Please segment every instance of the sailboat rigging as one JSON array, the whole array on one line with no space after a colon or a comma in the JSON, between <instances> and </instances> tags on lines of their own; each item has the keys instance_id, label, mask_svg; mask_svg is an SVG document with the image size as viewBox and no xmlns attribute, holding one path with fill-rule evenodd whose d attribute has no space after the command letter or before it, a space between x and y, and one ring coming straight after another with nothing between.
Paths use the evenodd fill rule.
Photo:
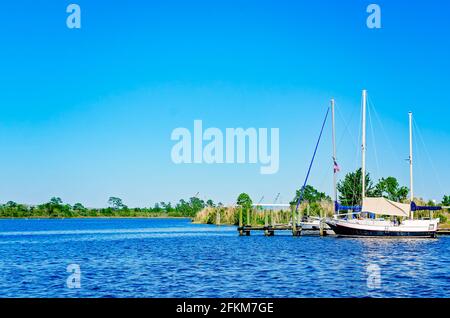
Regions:
<instances>
[{"instance_id":1,"label":"sailboat rigging","mask_svg":"<svg viewBox=\"0 0 450 318\"><path fill-rule=\"evenodd\" d=\"M332 219L328 219L324 222L338 235L343 236L354 236L371 237L375 236L396 237L436 237L439 219L430 219L422 220L414 218L414 212L424 210L439 210L443 208L437 207L417 206L414 201L413 174L413 151L412 142L413 138L412 129L412 112L409 113L409 135L410 153L409 157L410 169L410 204L395 202L382 197L367 197L366 192L366 121L367 91L363 89L362 96L362 143L361 147L362 157L362 164L361 168L362 176L362 185L361 206L343 206L339 204L337 196L336 183L336 153L334 137L334 115L333 118L333 158L335 206L335 215ZM339 213L340 210L351 210L352 214L346 214L344 218ZM332 101L332 115L334 112L334 101ZM390 217L385 220L385 216ZM353 218L356 214L357 218Z\"/></svg>"}]
</instances>

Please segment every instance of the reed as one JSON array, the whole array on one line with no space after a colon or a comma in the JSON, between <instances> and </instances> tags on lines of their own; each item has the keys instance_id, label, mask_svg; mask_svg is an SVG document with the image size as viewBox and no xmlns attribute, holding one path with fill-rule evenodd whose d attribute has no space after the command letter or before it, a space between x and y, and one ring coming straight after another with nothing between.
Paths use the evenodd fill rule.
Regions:
<instances>
[{"instance_id":1,"label":"reed","mask_svg":"<svg viewBox=\"0 0 450 318\"><path fill-rule=\"evenodd\" d=\"M220 220L221 225L239 225L239 207L233 206L229 206L227 207L207 207L198 212L195 216L193 220L194 223L205 224L216 224L217 220ZM253 208L250 212L250 220L247 220L247 215L246 211L243 211L243 225L264 225L266 214L270 225L287 224L291 221L292 213L290 210L265 210ZM323 201L309 204L309 215L314 216L324 215L328 217L332 217L334 213L334 203L328 200ZM444 210L433 213L433 217L440 218L440 227L450 227L450 214L448 210ZM299 208L299 213L305 216L308 212L308 203L302 203ZM430 213L426 211L421 212L416 214L415 217L420 218L425 218L430 216ZM216 218L218 213L220 213L220 218Z\"/></svg>"},{"instance_id":2,"label":"reed","mask_svg":"<svg viewBox=\"0 0 450 318\"><path fill-rule=\"evenodd\" d=\"M216 224L217 214L220 213L220 224L227 225L239 225L239 207L233 206L229 206L227 207L206 207L197 213L193 220L194 223L207 224ZM292 212L290 209L286 210L276 210L252 208L249 212L250 218L247 217L247 211L243 211L243 225L265 225L266 213L269 225L288 224L291 220L292 216ZM310 215L315 216L323 215L332 216L334 207L332 201L321 201L323 202L311 203L309 211ZM303 203L299 208L299 213L306 215L308 209L307 207L308 203Z\"/></svg>"}]
</instances>

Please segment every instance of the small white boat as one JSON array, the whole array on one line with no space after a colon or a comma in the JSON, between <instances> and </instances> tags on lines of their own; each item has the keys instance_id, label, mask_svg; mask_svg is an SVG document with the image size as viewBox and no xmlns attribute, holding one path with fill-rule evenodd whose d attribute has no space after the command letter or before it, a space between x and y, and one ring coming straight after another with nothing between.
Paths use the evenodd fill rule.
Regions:
<instances>
[{"instance_id":1,"label":"small white boat","mask_svg":"<svg viewBox=\"0 0 450 318\"><path fill-rule=\"evenodd\" d=\"M320 233L321 225L325 235L333 235L335 234L325 221L326 220L319 218L321 217L310 216L306 216L302 218L302 219L298 224L298 226L302 228L302 233L307 234L318 234Z\"/></svg>"},{"instance_id":2,"label":"small white boat","mask_svg":"<svg viewBox=\"0 0 450 318\"><path fill-rule=\"evenodd\" d=\"M309 218L305 218L297 225L301 226L302 230L311 231L319 231L320 229L320 225L321 221L320 218L316 217L307 217Z\"/></svg>"}]
</instances>

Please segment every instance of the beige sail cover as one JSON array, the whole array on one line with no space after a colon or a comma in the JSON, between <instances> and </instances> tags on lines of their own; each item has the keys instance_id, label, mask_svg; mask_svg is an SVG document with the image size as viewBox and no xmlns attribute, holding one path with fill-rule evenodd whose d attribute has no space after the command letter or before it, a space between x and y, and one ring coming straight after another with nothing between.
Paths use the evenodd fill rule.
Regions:
<instances>
[{"instance_id":1,"label":"beige sail cover","mask_svg":"<svg viewBox=\"0 0 450 318\"><path fill-rule=\"evenodd\" d=\"M391 201L385 198L380 197L378 198L364 198L363 202L362 211L374 213L378 215L382 215L399 216L408 217L410 213L410 205L408 204L399 203Z\"/></svg>"}]
</instances>

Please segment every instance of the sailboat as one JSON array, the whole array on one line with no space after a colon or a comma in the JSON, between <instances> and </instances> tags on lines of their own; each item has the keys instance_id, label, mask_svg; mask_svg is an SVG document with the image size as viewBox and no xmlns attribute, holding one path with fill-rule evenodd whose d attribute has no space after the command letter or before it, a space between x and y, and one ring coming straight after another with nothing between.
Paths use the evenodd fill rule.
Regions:
<instances>
[{"instance_id":1,"label":"sailboat","mask_svg":"<svg viewBox=\"0 0 450 318\"><path fill-rule=\"evenodd\" d=\"M334 176L335 206L335 214L333 218L325 221L338 236L369 237L412 237L431 238L436 237L439 219L414 219L414 212L427 210L430 211L443 209L440 207L417 206L414 201L413 182L413 155L412 112L409 113L409 133L410 153L409 157L410 169L410 204L395 202L382 197L366 197L365 173L366 149L366 117L367 91L363 89L362 96L362 199L361 206L343 206L338 203L336 184L336 172ZM335 163L334 117L333 119L333 159ZM344 214L339 214L339 210L347 210L352 212ZM332 100L332 109L334 114L334 103Z\"/></svg>"}]
</instances>

